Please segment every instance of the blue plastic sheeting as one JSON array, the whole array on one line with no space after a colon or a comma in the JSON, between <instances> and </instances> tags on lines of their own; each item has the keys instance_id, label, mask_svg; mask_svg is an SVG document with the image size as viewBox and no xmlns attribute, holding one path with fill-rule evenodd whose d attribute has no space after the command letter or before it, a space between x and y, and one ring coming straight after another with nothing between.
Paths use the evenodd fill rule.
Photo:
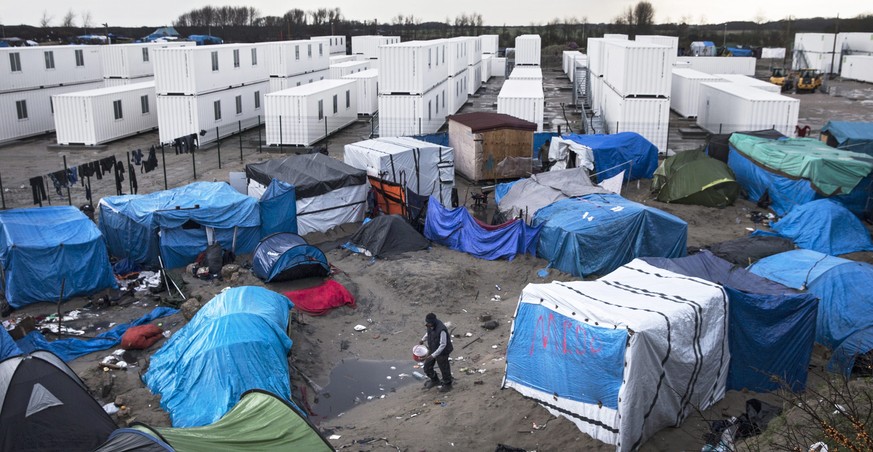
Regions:
<instances>
[{"instance_id":1,"label":"blue plastic sheeting","mask_svg":"<svg viewBox=\"0 0 873 452\"><path fill-rule=\"evenodd\" d=\"M543 306L529 303L519 303L511 340L507 348L506 363L506 379L544 392L559 394L563 398L577 402L593 404L601 403L606 408L617 409L619 392L622 386L628 335L627 330L594 326L563 315ZM595 342L598 348L596 354L589 350Z\"/></svg>"},{"instance_id":2,"label":"blue plastic sheeting","mask_svg":"<svg viewBox=\"0 0 873 452\"><path fill-rule=\"evenodd\" d=\"M0 328L0 361L4 360L9 357L18 355L22 354L22 350L18 346L6 330L5 328Z\"/></svg>"},{"instance_id":3,"label":"blue plastic sheeting","mask_svg":"<svg viewBox=\"0 0 873 452\"><path fill-rule=\"evenodd\" d=\"M829 364L829 370L841 371L848 375L852 369L856 356L873 350L873 290L873 265L830 256L810 250L795 250L763 258L750 267L751 272L793 288L805 288L820 299L816 327L816 342L834 350Z\"/></svg>"},{"instance_id":4,"label":"blue plastic sheeting","mask_svg":"<svg viewBox=\"0 0 873 452\"><path fill-rule=\"evenodd\" d=\"M292 303L284 296L261 287L236 287L221 293L208 302L186 325L169 339L160 350L153 355L148 371L143 375L143 380L152 392L161 396L161 407L168 412L174 427L195 427L213 423L230 410L243 393L251 389L267 390L290 402L289 369L287 359L292 343L285 332Z\"/></svg>"},{"instance_id":5,"label":"blue plastic sheeting","mask_svg":"<svg viewBox=\"0 0 873 452\"><path fill-rule=\"evenodd\" d=\"M553 138L559 136L556 132L535 132L533 135L533 150L532 155L534 160L541 159L540 153L540 149L542 145L549 141Z\"/></svg>"},{"instance_id":6,"label":"blue plastic sheeting","mask_svg":"<svg viewBox=\"0 0 873 452\"><path fill-rule=\"evenodd\" d=\"M753 50L749 49L745 49L733 47L727 47L727 50L735 57L749 57L754 56Z\"/></svg>"},{"instance_id":7,"label":"blue plastic sheeting","mask_svg":"<svg viewBox=\"0 0 873 452\"><path fill-rule=\"evenodd\" d=\"M424 235L430 240L454 250L464 252L489 261L504 258L511 260L518 254L534 254L536 250L537 236L540 231L539 227L529 227L525 222L518 219L498 227L485 227L472 217L465 207L450 209L444 207L432 196L428 203Z\"/></svg>"},{"instance_id":8,"label":"blue plastic sheeting","mask_svg":"<svg viewBox=\"0 0 873 452\"><path fill-rule=\"evenodd\" d=\"M502 199L515 183L519 182L520 179L515 181L496 184L494 192L495 200L495 204L500 204L501 199Z\"/></svg>"},{"instance_id":9,"label":"blue plastic sheeting","mask_svg":"<svg viewBox=\"0 0 873 452\"><path fill-rule=\"evenodd\" d=\"M726 389L766 392L780 389L785 382L795 393L805 388L809 364L814 343L818 300L814 294L796 291L735 266L705 250L695 255L675 259L655 258L642 258L649 264L675 273L700 278L724 286L729 298L729 345L731 356Z\"/></svg>"},{"instance_id":10,"label":"blue plastic sheeting","mask_svg":"<svg viewBox=\"0 0 873 452\"><path fill-rule=\"evenodd\" d=\"M241 194L224 182L197 182L185 186L144 195L128 195L103 198L100 202L99 226L105 237L111 255L118 257L127 257L141 264L157 266L159 252L164 261L164 265L169 268L182 267L192 262L207 246L205 227L215 228L217 239L223 248L230 249L233 245L234 228L237 227L236 254L250 253L259 241L260 216L257 200ZM195 229L186 229L191 224Z\"/></svg>"},{"instance_id":11,"label":"blue plastic sheeting","mask_svg":"<svg viewBox=\"0 0 873 452\"><path fill-rule=\"evenodd\" d=\"M421 141L422 141L443 146L449 147L449 138L447 132L443 132L442 133L438 133L419 135L415 135L411 137Z\"/></svg>"},{"instance_id":12,"label":"blue plastic sheeting","mask_svg":"<svg viewBox=\"0 0 873 452\"><path fill-rule=\"evenodd\" d=\"M814 190L807 179L791 179L769 171L757 165L752 161L739 153L731 145L728 158L728 165L734 173L737 181L746 191L750 200L757 203L766 193L771 201L770 208L780 216L784 216L796 206L805 204L816 199L826 198ZM873 176L868 175L848 194L833 196L827 198L837 201L857 216L862 216L869 208L867 204L867 198L873 183Z\"/></svg>"},{"instance_id":13,"label":"blue plastic sheeting","mask_svg":"<svg viewBox=\"0 0 873 452\"><path fill-rule=\"evenodd\" d=\"M282 232L288 232L296 234L298 232L296 202L296 192L294 186L286 182L273 179L259 200L260 220L261 224L260 237L266 237L272 234Z\"/></svg>"},{"instance_id":14,"label":"blue plastic sheeting","mask_svg":"<svg viewBox=\"0 0 873 452\"><path fill-rule=\"evenodd\" d=\"M861 251L868 251L873 250L873 244L870 234L858 218L840 204L830 199L819 199L796 207L787 215L771 226L773 232L763 231L755 231L752 235L772 235L784 237L793 241L798 247L812 250L831 255L838 255Z\"/></svg>"},{"instance_id":15,"label":"blue plastic sheeting","mask_svg":"<svg viewBox=\"0 0 873 452\"><path fill-rule=\"evenodd\" d=\"M113 328L100 334L92 339L67 338L50 342L38 331L31 332L16 343L26 354L38 350L45 350L50 351L66 362L70 361L93 352L103 350L117 346L120 342L123 335L130 327L142 325L159 318L175 314L179 310L166 307L157 307L149 313L130 323L117 325Z\"/></svg>"},{"instance_id":16,"label":"blue plastic sheeting","mask_svg":"<svg viewBox=\"0 0 873 452\"><path fill-rule=\"evenodd\" d=\"M292 233L278 233L264 238L257 247L252 256L252 270L255 275L266 282L271 282L275 280L283 280L303 278L313 276L327 276L330 272L330 267L324 254L319 248L310 245L301 237Z\"/></svg>"},{"instance_id":17,"label":"blue plastic sheeting","mask_svg":"<svg viewBox=\"0 0 873 452\"><path fill-rule=\"evenodd\" d=\"M658 165L658 152L657 147L640 135L634 132L622 132L616 134L604 135L600 134L588 135L565 134L565 138L588 147L593 150L595 168L598 183L625 171L625 180L651 179Z\"/></svg>"},{"instance_id":18,"label":"blue plastic sheeting","mask_svg":"<svg viewBox=\"0 0 873 452\"><path fill-rule=\"evenodd\" d=\"M542 227L537 248L537 255L549 261L550 265L560 270L577 276L604 275L640 256L663 257L680 257L686 255L687 223L677 217L652 207L635 203L615 194L594 194L559 201L537 211L532 222L534 226Z\"/></svg>"},{"instance_id":19,"label":"blue plastic sheeting","mask_svg":"<svg viewBox=\"0 0 873 452\"><path fill-rule=\"evenodd\" d=\"M93 222L76 208L69 206L58 206L0 211L0 266L3 270L0 285L10 306L16 309L29 304L42 301L56 302L61 298L66 300L76 296L90 294L102 289L118 287L110 265L102 235ZM60 293L62 279L64 288L62 298Z\"/></svg>"},{"instance_id":20,"label":"blue plastic sheeting","mask_svg":"<svg viewBox=\"0 0 873 452\"><path fill-rule=\"evenodd\" d=\"M838 148L870 155L873 155L873 122L857 122L835 121L830 121L822 128L821 132L829 134L836 142Z\"/></svg>"}]
</instances>

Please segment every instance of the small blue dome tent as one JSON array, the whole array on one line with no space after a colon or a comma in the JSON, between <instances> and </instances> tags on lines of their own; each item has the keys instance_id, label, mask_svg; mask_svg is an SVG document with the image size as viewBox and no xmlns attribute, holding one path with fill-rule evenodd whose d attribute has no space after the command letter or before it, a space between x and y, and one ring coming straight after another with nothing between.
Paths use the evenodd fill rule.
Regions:
<instances>
[{"instance_id":1,"label":"small blue dome tent","mask_svg":"<svg viewBox=\"0 0 873 452\"><path fill-rule=\"evenodd\" d=\"M308 244L304 238L292 233L276 233L263 238L255 249L252 260L252 269L255 275L266 282L273 282L320 276L327 276L331 271L325 255L321 250Z\"/></svg>"}]
</instances>

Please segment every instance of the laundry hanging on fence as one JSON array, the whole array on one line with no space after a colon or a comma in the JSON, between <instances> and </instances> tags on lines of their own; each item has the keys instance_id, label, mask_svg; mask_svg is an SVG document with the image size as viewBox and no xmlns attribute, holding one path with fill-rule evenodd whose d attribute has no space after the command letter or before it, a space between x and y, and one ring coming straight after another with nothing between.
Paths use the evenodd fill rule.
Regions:
<instances>
[{"instance_id":1,"label":"laundry hanging on fence","mask_svg":"<svg viewBox=\"0 0 873 452\"><path fill-rule=\"evenodd\" d=\"M60 170L47 175L51 181L58 196L62 196L62 189L70 186L66 171Z\"/></svg>"},{"instance_id":2,"label":"laundry hanging on fence","mask_svg":"<svg viewBox=\"0 0 873 452\"><path fill-rule=\"evenodd\" d=\"M138 194L138 185L136 177L136 172L134 169L134 165L130 164L128 167L128 171L131 185L132 194ZM119 165L121 164L119 161Z\"/></svg>"},{"instance_id":3,"label":"laundry hanging on fence","mask_svg":"<svg viewBox=\"0 0 873 452\"><path fill-rule=\"evenodd\" d=\"M158 162L156 156L156 150L154 145L152 145L149 151L148 156L143 162L141 167L141 171L148 173L152 171L157 168Z\"/></svg>"},{"instance_id":4,"label":"laundry hanging on fence","mask_svg":"<svg viewBox=\"0 0 873 452\"><path fill-rule=\"evenodd\" d=\"M133 161L135 165L141 165L143 157L143 153L141 149L137 149L131 153L132 157L133 157Z\"/></svg>"},{"instance_id":5,"label":"laundry hanging on fence","mask_svg":"<svg viewBox=\"0 0 873 452\"><path fill-rule=\"evenodd\" d=\"M38 177L30 178L29 181L32 190L33 200L33 204L41 204L41 201L47 200L46 191L44 181L42 176Z\"/></svg>"}]
</instances>

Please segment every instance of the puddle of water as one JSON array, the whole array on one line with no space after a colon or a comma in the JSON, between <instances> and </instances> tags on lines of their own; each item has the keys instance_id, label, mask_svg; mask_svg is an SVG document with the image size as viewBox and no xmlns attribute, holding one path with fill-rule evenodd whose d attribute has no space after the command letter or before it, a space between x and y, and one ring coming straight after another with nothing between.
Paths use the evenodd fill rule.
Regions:
<instances>
[{"instance_id":1,"label":"puddle of water","mask_svg":"<svg viewBox=\"0 0 873 452\"><path fill-rule=\"evenodd\" d=\"M318 421L335 417L355 406L368 401L390 396L397 388L422 381L413 377L413 372L423 373L421 369L415 368L413 361L345 359L331 371L329 383L318 395L318 399L312 407L314 413L313 420Z\"/></svg>"}]
</instances>

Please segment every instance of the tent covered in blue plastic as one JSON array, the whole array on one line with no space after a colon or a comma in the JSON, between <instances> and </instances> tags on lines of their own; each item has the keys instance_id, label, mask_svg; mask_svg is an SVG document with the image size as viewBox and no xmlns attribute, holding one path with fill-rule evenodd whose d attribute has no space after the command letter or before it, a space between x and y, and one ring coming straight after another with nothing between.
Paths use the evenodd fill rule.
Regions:
<instances>
[{"instance_id":1,"label":"tent covered in blue plastic","mask_svg":"<svg viewBox=\"0 0 873 452\"><path fill-rule=\"evenodd\" d=\"M297 234L298 230L297 223L296 192L295 187L289 183L275 179L274 178L261 196L259 202L261 229L261 237L266 237L273 233L286 232Z\"/></svg>"},{"instance_id":2,"label":"tent covered in blue plastic","mask_svg":"<svg viewBox=\"0 0 873 452\"><path fill-rule=\"evenodd\" d=\"M794 250L761 259L750 267L751 272L795 289L805 289L820 298L816 327L816 341L834 351L829 365L829 369L851 373L856 356L873 351L873 265L830 256L810 250Z\"/></svg>"},{"instance_id":3,"label":"tent covered in blue plastic","mask_svg":"<svg viewBox=\"0 0 873 452\"><path fill-rule=\"evenodd\" d=\"M726 49L730 54L730 56L737 57L753 57L754 53L751 49L747 49L735 47L727 47Z\"/></svg>"},{"instance_id":4,"label":"tent covered in blue plastic","mask_svg":"<svg viewBox=\"0 0 873 452\"><path fill-rule=\"evenodd\" d=\"M255 275L266 282L274 282L313 277L326 276L330 274L330 267L324 254L319 248L310 245L301 237L292 233L276 233L262 239L256 248L252 256L252 270Z\"/></svg>"},{"instance_id":5,"label":"tent covered in blue plastic","mask_svg":"<svg viewBox=\"0 0 873 452\"><path fill-rule=\"evenodd\" d=\"M90 294L103 289L117 287L102 235L94 223L75 207L67 206L15 209L0 212L0 287L11 307L17 308L34 302L66 300L76 296ZM63 294L60 293L63 281Z\"/></svg>"},{"instance_id":6,"label":"tent covered in blue plastic","mask_svg":"<svg viewBox=\"0 0 873 452\"><path fill-rule=\"evenodd\" d=\"M625 180L651 179L658 165L658 150L656 146L639 134L634 132L623 132L609 135L603 134L584 135L570 134L562 137L591 149L594 161L594 170L597 174L598 183L625 171Z\"/></svg>"},{"instance_id":7,"label":"tent covered in blue plastic","mask_svg":"<svg viewBox=\"0 0 873 452\"><path fill-rule=\"evenodd\" d=\"M868 231L860 220L839 203L829 199L819 199L793 208L788 215L771 225L772 231L755 231L754 235L774 235L790 239L800 248L808 249L831 255L838 255L861 251L873 251L873 242Z\"/></svg>"},{"instance_id":8,"label":"tent covered in blue plastic","mask_svg":"<svg viewBox=\"0 0 873 452\"><path fill-rule=\"evenodd\" d=\"M537 249L537 255L549 261L551 266L576 276L601 275L608 273L638 257L680 257L686 255L687 223L679 218L655 208L633 202L614 194L593 194L577 198L565 199L539 209L533 219L533 225L541 228Z\"/></svg>"},{"instance_id":9,"label":"tent covered in blue plastic","mask_svg":"<svg viewBox=\"0 0 873 452\"><path fill-rule=\"evenodd\" d=\"M290 401L289 369L287 357L293 343L286 333L290 310L293 306L287 297L261 287L235 287L221 293L205 304L189 322L169 339L163 347L152 356L149 368L142 378L152 392L161 396L161 407L168 412L174 427L192 427L210 424L221 418L249 389L262 389Z\"/></svg>"},{"instance_id":10,"label":"tent covered in blue plastic","mask_svg":"<svg viewBox=\"0 0 873 452\"><path fill-rule=\"evenodd\" d=\"M528 226L522 219L515 219L503 224L494 226L484 224L472 216L465 207L449 209L441 205L436 198L430 197L427 208L424 236L430 240L454 250L464 252L479 258L490 260L505 258L511 260L518 254L534 254L536 250L537 236L541 228Z\"/></svg>"},{"instance_id":11,"label":"tent covered in blue plastic","mask_svg":"<svg viewBox=\"0 0 873 452\"><path fill-rule=\"evenodd\" d=\"M873 122L828 121L821 131L822 136L828 145L834 147L854 152L862 153L873 156Z\"/></svg>"},{"instance_id":12,"label":"tent covered in blue plastic","mask_svg":"<svg viewBox=\"0 0 873 452\"><path fill-rule=\"evenodd\" d=\"M808 368L814 343L818 300L814 294L796 291L736 266L705 250L695 255L675 259L657 258L642 258L645 262L671 272L706 280L724 287L730 301L728 334L731 359L728 372L727 389L763 392L780 389L783 383L789 385L794 392L804 390L807 379Z\"/></svg>"},{"instance_id":13,"label":"tent covered in blue plastic","mask_svg":"<svg viewBox=\"0 0 873 452\"><path fill-rule=\"evenodd\" d=\"M22 352L5 328L0 328L0 361L4 360L9 357L18 355L23 353Z\"/></svg>"},{"instance_id":14,"label":"tent covered in blue plastic","mask_svg":"<svg viewBox=\"0 0 873 452\"><path fill-rule=\"evenodd\" d=\"M258 202L254 198L240 194L225 182L199 182L172 189L143 195L127 195L102 198L100 202L99 226L105 237L111 255L121 258L128 258L137 263L155 266L159 264L158 256L162 256L164 266L168 268L182 267L192 262L211 243L209 235L225 249L231 249L237 254L250 253L258 243L260 232L260 218Z\"/></svg>"}]
</instances>

